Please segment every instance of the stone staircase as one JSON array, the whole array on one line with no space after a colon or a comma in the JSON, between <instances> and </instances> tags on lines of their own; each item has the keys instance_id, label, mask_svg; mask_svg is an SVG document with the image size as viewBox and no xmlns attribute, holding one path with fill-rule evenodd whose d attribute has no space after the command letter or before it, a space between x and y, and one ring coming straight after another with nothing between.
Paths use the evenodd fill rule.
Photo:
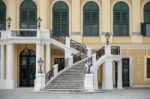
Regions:
<instances>
[{"instance_id":1,"label":"stone staircase","mask_svg":"<svg viewBox=\"0 0 150 99\"><path fill-rule=\"evenodd\" d=\"M66 89L70 90L74 90L72 89L79 90L84 90L84 85L85 71L85 67L86 61L84 61L72 67L61 73L61 75L58 75L52 82L48 83L48 84L45 88L44 90L59 90L57 89L63 90L61 89L68 90Z\"/></svg>"}]
</instances>

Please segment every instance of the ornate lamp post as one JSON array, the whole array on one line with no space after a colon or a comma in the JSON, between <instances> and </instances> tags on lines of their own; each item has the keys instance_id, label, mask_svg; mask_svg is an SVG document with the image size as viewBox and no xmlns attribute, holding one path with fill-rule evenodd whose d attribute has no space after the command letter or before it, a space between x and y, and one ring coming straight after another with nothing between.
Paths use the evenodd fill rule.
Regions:
<instances>
[{"instance_id":1,"label":"ornate lamp post","mask_svg":"<svg viewBox=\"0 0 150 99\"><path fill-rule=\"evenodd\" d=\"M8 29L10 29L12 20L10 17L11 16L9 16L6 21L7 21L8 25Z\"/></svg>"},{"instance_id":2,"label":"ornate lamp post","mask_svg":"<svg viewBox=\"0 0 150 99\"><path fill-rule=\"evenodd\" d=\"M40 29L42 20L39 16L37 20L38 29Z\"/></svg>"},{"instance_id":3,"label":"ornate lamp post","mask_svg":"<svg viewBox=\"0 0 150 99\"><path fill-rule=\"evenodd\" d=\"M44 62L41 58L37 61L40 67L38 73L42 73L42 69L41 68Z\"/></svg>"},{"instance_id":4,"label":"ornate lamp post","mask_svg":"<svg viewBox=\"0 0 150 99\"><path fill-rule=\"evenodd\" d=\"M108 45L109 43L110 33L107 32L105 36L106 40L106 44Z\"/></svg>"}]
</instances>

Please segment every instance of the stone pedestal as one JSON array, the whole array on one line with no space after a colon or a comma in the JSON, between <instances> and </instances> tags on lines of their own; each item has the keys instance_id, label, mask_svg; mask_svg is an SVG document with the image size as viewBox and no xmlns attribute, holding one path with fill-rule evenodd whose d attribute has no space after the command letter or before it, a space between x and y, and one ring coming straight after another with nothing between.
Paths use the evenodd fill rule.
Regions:
<instances>
[{"instance_id":1,"label":"stone pedestal","mask_svg":"<svg viewBox=\"0 0 150 99\"><path fill-rule=\"evenodd\" d=\"M35 84L34 89L35 91L39 91L45 87L45 74L36 74Z\"/></svg>"},{"instance_id":2,"label":"stone pedestal","mask_svg":"<svg viewBox=\"0 0 150 99\"><path fill-rule=\"evenodd\" d=\"M95 91L94 86L94 80L93 82L94 78L94 75L92 74L86 74L85 76L84 83L85 89L91 92Z\"/></svg>"}]
</instances>

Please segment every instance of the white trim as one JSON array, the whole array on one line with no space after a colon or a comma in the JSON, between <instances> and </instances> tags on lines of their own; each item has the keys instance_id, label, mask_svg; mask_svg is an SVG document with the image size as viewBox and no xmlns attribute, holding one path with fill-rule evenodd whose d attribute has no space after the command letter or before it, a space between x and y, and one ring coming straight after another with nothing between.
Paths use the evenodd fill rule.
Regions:
<instances>
[{"instance_id":1,"label":"white trim","mask_svg":"<svg viewBox=\"0 0 150 99\"><path fill-rule=\"evenodd\" d=\"M132 87L138 88L139 87L144 88L142 87L150 88L150 85L133 85Z\"/></svg>"},{"instance_id":2,"label":"white trim","mask_svg":"<svg viewBox=\"0 0 150 99\"><path fill-rule=\"evenodd\" d=\"M67 0L53 0L51 4L50 5L50 11L49 9L50 13L50 28L52 31L53 21L53 8L54 4L60 1L62 1L67 4L67 5L69 9L69 35L70 37L71 33L72 21L71 23L72 15L71 17L72 13L71 8L72 10L71 5Z\"/></svg>"},{"instance_id":3,"label":"white trim","mask_svg":"<svg viewBox=\"0 0 150 99\"><path fill-rule=\"evenodd\" d=\"M150 0L144 0L144 1L141 6L141 22L144 22L144 9L145 3L146 5L149 1L150 3Z\"/></svg>"},{"instance_id":4,"label":"white trim","mask_svg":"<svg viewBox=\"0 0 150 99\"><path fill-rule=\"evenodd\" d=\"M81 21L80 20L81 28L81 33L82 37L87 37L85 36L83 36L83 10L84 6L87 2L92 1L96 3L99 7L99 36L87 36L89 37L97 37L101 36L102 28L102 9L101 11L102 7L98 0L84 0L82 4L81 5L81 19L80 17Z\"/></svg>"},{"instance_id":5,"label":"white trim","mask_svg":"<svg viewBox=\"0 0 150 99\"><path fill-rule=\"evenodd\" d=\"M130 68L129 73L129 81L130 79L129 83L130 83L129 87L132 87L133 85L133 61L131 60L133 60L132 56L122 56L122 60L124 58L129 58L129 70Z\"/></svg>"},{"instance_id":6,"label":"white trim","mask_svg":"<svg viewBox=\"0 0 150 99\"><path fill-rule=\"evenodd\" d=\"M150 78L147 78L147 58L150 58L150 56L144 56L144 81L150 81Z\"/></svg>"},{"instance_id":7,"label":"white trim","mask_svg":"<svg viewBox=\"0 0 150 99\"><path fill-rule=\"evenodd\" d=\"M130 2L126 0L116 0L112 3L111 8L111 31L113 36L113 8L115 4L121 1L127 4L129 8L129 36L126 37L128 37L132 35L132 8Z\"/></svg>"}]
</instances>

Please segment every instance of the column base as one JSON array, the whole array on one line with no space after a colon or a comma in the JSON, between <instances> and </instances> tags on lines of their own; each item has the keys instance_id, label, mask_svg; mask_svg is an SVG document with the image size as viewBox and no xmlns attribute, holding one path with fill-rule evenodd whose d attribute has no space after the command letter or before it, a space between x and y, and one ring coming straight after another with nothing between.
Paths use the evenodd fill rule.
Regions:
<instances>
[{"instance_id":1,"label":"column base","mask_svg":"<svg viewBox=\"0 0 150 99\"><path fill-rule=\"evenodd\" d=\"M94 85L94 81L93 83L94 79L94 75L92 74L87 74L85 75L84 84L85 88L87 91L94 92L95 90Z\"/></svg>"},{"instance_id":2,"label":"column base","mask_svg":"<svg viewBox=\"0 0 150 99\"><path fill-rule=\"evenodd\" d=\"M13 79L9 79L3 80L5 79L0 79L0 89L12 89L16 88L17 84L15 80Z\"/></svg>"},{"instance_id":3,"label":"column base","mask_svg":"<svg viewBox=\"0 0 150 99\"><path fill-rule=\"evenodd\" d=\"M114 89L113 86L113 81L112 83L108 82L110 83L104 83L103 81L102 89L105 90L113 90Z\"/></svg>"},{"instance_id":4,"label":"column base","mask_svg":"<svg viewBox=\"0 0 150 99\"><path fill-rule=\"evenodd\" d=\"M34 87L35 92L36 91L39 91L45 87L45 74L36 74L36 78L34 84L35 82Z\"/></svg>"}]
</instances>

